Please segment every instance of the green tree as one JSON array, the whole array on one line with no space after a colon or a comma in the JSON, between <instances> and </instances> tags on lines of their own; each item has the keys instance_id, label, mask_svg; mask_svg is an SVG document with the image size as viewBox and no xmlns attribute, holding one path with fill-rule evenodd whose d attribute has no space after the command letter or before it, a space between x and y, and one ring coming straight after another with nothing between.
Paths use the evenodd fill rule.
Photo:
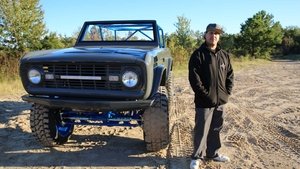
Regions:
<instances>
[{"instance_id":1,"label":"green tree","mask_svg":"<svg viewBox=\"0 0 300 169\"><path fill-rule=\"evenodd\" d=\"M59 36L58 37L56 33L52 32L50 34L45 36L41 42L42 46L42 49L53 49L64 48L65 46L62 42L60 37Z\"/></svg>"},{"instance_id":2,"label":"green tree","mask_svg":"<svg viewBox=\"0 0 300 169\"><path fill-rule=\"evenodd\" d=\"M0 17L2 23L0 29L0 34L2 38L0 41L1 45L5 47L10 52L15 52L16 56L21 56L25 52L29 50L36 50L41 48L42 46L40 41L43 36L46 32L45 29L45 25L43 22L43 12L39 4L39 0L0 0Z\"/></svg>"},{"instance_id":3,"label":"green tree","mask_svg":"<svg viewBox=\"0 0 300 169\"><path fill-rule=\"evenodd\" d=\"M235 37L237 37L233 34L229 34L225 33L222 36L221 34L221 38L219 43L220 43L223 49L231 53L234 53L235 51L235 45L234 47L235 41Z\"/></svg>"},{"instance_id":4,"label":"green tree","mask_svg":"<svg viewBox=\"0 0 300 169\"><path fill-rule=\"evenodd\" d=\"M61 36L61 41L64 45L65 48L66 46L66 48L74 46L76 42L76 40L77 36L76 38L72 36L72 37L63 36L62 38Z\"/></svg>"},{"instance_id":5,"label":"green tree","mask_svg":"<svg viewBox=\"0 0 300 169\"><path fill-rule=\"evenodd\" d=\"M300 52L300 28L293 26L291 26L284 29L284 36L282 42L282 48L283 54L299 54Z\"/></svg>"},{"instance_id":6,"label":"green tree","mask_svg":"<svg viewBox=\"0 0 300 169\"><path fill-rule=\"evenodd\" d=\"M178 43L178 39L176 34L174 32L166 37L167 41L167 47L169 48L174 59L174 65L177 66L181 66L186 64L189 54L186 49L182 46L181 45L177 45Z\"/></svg>"},{"instance_id":7,"label":"green tree","mask_svg":"<svg viewBox=\"0 0 300 169\"><path fill-rule=\"evenodd\" d=\"M273 15L265 13L267 12L263 10L255 14L252 18L248 18L248 20L243 24L241 24L241 28L240 35L238 38L239 45L252 57L255 58L265 58L269 59L272 52L275 49L276 45L281 44L282 39L283 35L282 28L279 22L274 22L273 19Z\"/></svg>"},{"instance_id":8,"label":"green tree","mask_svg":"<svg viewBox=\"0 0 300 169\"><path fill-rule=\"evenodd\" d=\"M195 49L199 47L200 47L201 44L205 42L203 41L205 41L203 37L204 37L204 32L200 32L198 29L197 31L193 32L193 38L195 42L194 43L193 48Z\"/></svg>"},{"instance_id":9,"label":"green tree","mask_svg":"<svg viewBox=\"0 0 300 169\"><path fill-rule=\"evenodd\" d=\"M190 28L190 20L183 16L179 16L177 17L178 21L173 25L176 27L176 32L171 34L166 37L167 41L167 45L170 50L173 57L174 57L174 61L175 65L185 65L188 60L189 57L197 45L197 44L201 42L201 35L199 31L195 32Z\"/></svg>"},{"instance_id":10,"label":"green tree","mask_svg":"<svg viewBox=\"0 0 300 169\"><path fill-rule=\"evenodd\" d=\"M62 36L63 35L56 35L58 34L54 32L50 32L49 34L44 37L41 41L42 47L42 49L53 49L66 48L74 46L76 41L76 38L72 36L73 37L67 37L66 35Z\"/></svg>"},{"instance_id":11,"label":"green tree","mask_svg":"<svg viewBox=\"0 0 300 169\"><path fill-rule=\"evenodd\" d=\"M193 41L192 36L193 32L190 27L190 20L183 16L179 16L177 17L178 21L174 25L176 28L176 36L178 40L177 41L177 45L181 46L186 49L189 49L193 47Z\"/></svg>"}]
</instances>

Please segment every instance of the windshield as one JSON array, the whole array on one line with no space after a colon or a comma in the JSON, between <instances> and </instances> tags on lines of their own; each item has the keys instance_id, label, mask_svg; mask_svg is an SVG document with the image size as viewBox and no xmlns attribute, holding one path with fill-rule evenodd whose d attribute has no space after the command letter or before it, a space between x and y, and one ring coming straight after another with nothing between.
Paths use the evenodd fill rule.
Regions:
<instances>
[{"instance_id":1,"label":"windshield","mask_svg":"<svg viewBox=\"0 0 300 169\"><path fill-rule=\"evenodd\" d=\"M102 24L98 23L100 24L90 24L86 25L81 41L111 41L109 42L116 41L137 41L135 42L144 41L154 41L154 31L153 24L151 23L126 23L106 24Z\"/></svg>"}]
</instances>

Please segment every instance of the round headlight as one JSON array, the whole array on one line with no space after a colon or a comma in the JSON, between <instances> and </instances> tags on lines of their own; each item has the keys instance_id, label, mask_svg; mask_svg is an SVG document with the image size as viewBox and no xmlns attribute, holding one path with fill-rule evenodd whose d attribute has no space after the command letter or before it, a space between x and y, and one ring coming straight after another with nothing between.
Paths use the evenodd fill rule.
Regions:
<instances>
[{"instance_id":1,"label":"round headlight","mask_svg":"<svg viewBox=\"0 0 300 169\"><path fill-rule=\"evenodd\" d=\"M131 88L136 86L138 82L138 76L135 72L131 71L126 71L122 76L122 81L125 86Z\"/></svg>"},{"instance_id":2,"label":"round headlight","mask_svg":"<svg viewBox=\"0 0 300 169\"><path fill-rule=\"evenodd\" d=\"M41 74L38 70L34 69L30 69L28 72L28 77L30 82L34 84L39 84L41 81Z\"/></svg>"}]
</instances>

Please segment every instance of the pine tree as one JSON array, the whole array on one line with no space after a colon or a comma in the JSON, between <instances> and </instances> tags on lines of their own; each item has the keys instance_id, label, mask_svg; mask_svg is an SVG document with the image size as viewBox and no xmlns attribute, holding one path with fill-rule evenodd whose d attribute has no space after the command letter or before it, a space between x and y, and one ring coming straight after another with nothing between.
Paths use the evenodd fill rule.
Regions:
<instances>
[{"instance_id":1,"label":"pine tree","mask_svg":"<svg viewBox=\"0 0 300 169\"><path fill-rule=\"evenodd\" d=\"M45 25L43 21L44 14L39 4L39 0L1 0L0 5L0 16L1 20L0 33L2 40L0 38L1 47L2 45L5 49L15 53L17 57L24 54L24 52L31 50L36 50L42 48L41 41L40 41L45 34L46 33L45 29Z\"/></svg>"},{"instance_id":2,"label":"pine tree","mask_svg":"<svg viewBox=\"0 0 300 169\"><path fill-rule=\"evenodd\" d=\"M248 18L248 20L243 24L241 24L241 31L238 40L239 43L242 48L247 51L247 52L251 57L256 58L270 58L271 53L275 49L276 45L281 43L283 35L282 28L279 22L274 22L273 19L273 15L265 13L267 12L263 10L255 14L252 18Z\"/></svg>"}]
</instances>

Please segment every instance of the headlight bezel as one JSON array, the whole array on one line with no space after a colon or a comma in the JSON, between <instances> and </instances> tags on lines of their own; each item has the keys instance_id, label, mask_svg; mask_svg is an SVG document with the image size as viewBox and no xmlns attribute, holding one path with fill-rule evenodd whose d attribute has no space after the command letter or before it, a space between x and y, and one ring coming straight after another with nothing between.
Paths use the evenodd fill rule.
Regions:
<instances>
[{"instance_id":1,"label":"headlight bezel","mask_svg":"<svg viewBox=\"0 0 300 169\"><path fill-rule=\"evenodd\" d=\"M34 85L38 85L41 84L42 80L42 73L39 69L35 68L30 68L27 72L27 77L29 82Z\"/></svg>"},{"instance_id":2,"label":"headlight bezel","mask_svg":"<svg viewBox=\"0 0 300 169\"><path fill-rule=\"evenodd\" d=\"M139 86L140 81L140 77L137 71L130 69L126 69L128 70L123 71L121 77L121 81L124 87L131 89L133 89L137 87L138 86Z\"/></svg>"}]
</instances>

